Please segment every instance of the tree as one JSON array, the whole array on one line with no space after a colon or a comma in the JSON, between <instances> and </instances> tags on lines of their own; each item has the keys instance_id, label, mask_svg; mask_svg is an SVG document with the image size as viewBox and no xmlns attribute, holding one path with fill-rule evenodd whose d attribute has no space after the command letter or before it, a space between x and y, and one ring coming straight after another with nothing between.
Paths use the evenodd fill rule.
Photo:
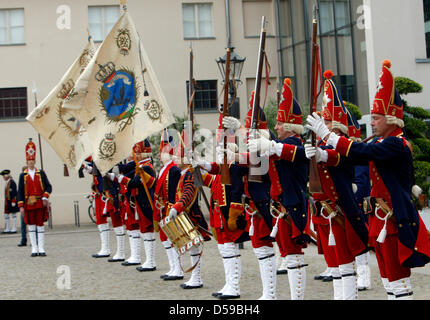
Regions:
<instances>
[{"instance_id":1,"label":"tree","mask_svg":"<svg viewBox=\"0 0 430 320\"><path fill-rule=\"evenodd\" d=\"M409 94L417 94L423 92L423 86L420 84L408 78L402 77L395 77L395 86L399 94L402 98L404 109L404 115L403 119L405 124L404 131L406 136L411 143L413 148L414 171L415 184L419 185L423 190L424 195L428 195L430 187L430 183L428 180L430 173L430 140L428 139L429 133L428 127L425 120L430 119L430 112L418 106L409 106L404 97Z\"/></svg>"}]
</instances>

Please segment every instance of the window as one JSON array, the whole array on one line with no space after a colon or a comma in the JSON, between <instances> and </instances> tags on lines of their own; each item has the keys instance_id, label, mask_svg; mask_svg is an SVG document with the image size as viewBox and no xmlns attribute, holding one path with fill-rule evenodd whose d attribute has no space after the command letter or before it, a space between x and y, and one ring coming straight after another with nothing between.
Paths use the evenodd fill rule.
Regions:
<instances>
[{"instance_id":1,"label":"window","mask_svg":"<svg viewBox=\"0 0 430 320\"><path fill-rule=\"evenodd\" d=\"M7 45L24 44L24 9L2 9L0 12L0 45Z\"/></svg>"},{"instance_id":2,"label":"window","mask_svg":"<svg viewBox=\"0 0 430 320\"><path fill-rule=\"evenodd\" d=\"M333 0L326 0L320 2L320 6L321 34L325 34L336 29L338 29L337 33L340 35L350 35L349 23L348 4L346 1L335 1L333 6Z\"/></svg>"},{"instance_id":3,"label":"window","mask_svg":"<svg viewBox=\"0 0 430 320\"><path fill-rule=\"evenodd\" d=\"M88 10L89 30L92 37L95 42L102 42L111 30L112 28L118 20L120 15L119 6L96 6L92 7L89 7Z\"/></svg>"},{"instance_id":4,"label":"window","mask_svg":"<svg viewBox=\"0 0 430 320\"><path fill-rule=\"evenodd\" d=\"M196 38L209 38L213 37L212 16L212 3L189 4L185 3L182 5L183 17L183 30L185 39Z\"/></svg>"},{"instance_id":5,"label":"window","mask_svg":"<svg viewBox=\"0 0 430 320\"><path fill-rule=\"evenodd\" d=\"M430 0L424 0L424 9L425 29L426 47L427 49L427 58L429 58L430 60Z\"/></svg>"},{"instance_id":6,"label":"window","mask_svg":"<svg viewBox=\"0 0 430 320\"><path fill-rule=\"evenodd\" d=\"M25 118L27 115L27 88L2 88L0 91L0 119L10 119Z\"/></svg>"},{"instance_id":7,"label":"window","mask_svg":"<svg viewBox=\"0 0 430 320\"><path fill-rule=\"evenodd\" d=\"M194 109L196 111L204 111L217 110L218 99L217 94L217 80L198 80L195 86ZM188 104L189 102L189 81L187 81L186 83L187 99Z\"/></svg>"}]
</instances>

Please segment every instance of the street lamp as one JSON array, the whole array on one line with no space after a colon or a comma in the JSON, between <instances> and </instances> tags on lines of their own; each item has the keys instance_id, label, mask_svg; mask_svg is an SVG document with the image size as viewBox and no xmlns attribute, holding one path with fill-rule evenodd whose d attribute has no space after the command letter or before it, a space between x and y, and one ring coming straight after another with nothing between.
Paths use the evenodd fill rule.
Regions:
<instances>
[{"instance_id":1,"label":"street lamp","mask_svg":"<svg viewBox=\"0 0 430 320\"><path fill-rule=\"evenodd\" d=\"M238 54L234 52L234 47L230 47L230 62L229 97L229 103L231 106L230 111L230 115L240 119L239 98L236 98L232 105L231 101L234 97L236 86L236 84L241 84L242 82L240 79L244 63L246 59L239 56ZM222 57L219 57L216 61L217 65L219 69L224 83L226 82L225 76L226 72L225 71L227 55L226 54Z\"/></svg>"}]
</instances>

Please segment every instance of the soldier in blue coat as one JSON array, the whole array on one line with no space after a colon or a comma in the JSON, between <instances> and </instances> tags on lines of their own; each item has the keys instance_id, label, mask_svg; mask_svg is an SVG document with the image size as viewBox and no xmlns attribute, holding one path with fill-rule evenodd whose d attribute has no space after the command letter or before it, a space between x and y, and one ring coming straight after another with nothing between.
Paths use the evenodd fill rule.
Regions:
<instances>
[{"instance_id":1,"label":"soldier in blue coat","mask_svg":"<svg viewBox=\"0 0 430 320\"><path fill-rule=\"evenodd\" d=\"M273 228L272 217L270 211L270 194L271 182L268 172L261 172L261 182L252 181L249 178L251 170L250 164L250 153L240 153L237 158L237 170L231 171L231 180L233 181L231 193L231 203L229 211L229 216L228 227L233 231L237 226L237 220L245 210L248 223L247 227L253 248L254 253L258 259L263 289L261 300L269 300L276 299L276 259L273 244L275 238L271 234ZM238 131L241 127L240 121L232 117L226 117L222 119L225 128ZM263 110L259 109L260 119L257 129L261 134L268 134L267 123ZM251 129L252 109L254 98L254 91L252 94L249 104L251 107L248 112L245 125L245 129ZM259 168L264 169L264 161L269 162L267 158L260 157L261 163ZM249 137L245 133L246 139Z\"/></svg>"},{"instance_id":2,"label":"soldier in blue coat","mask_svg":"<svg viewBox=\"0 0 430 320\"><path fill-rule=\"evenodd\" d=\"M269 172L271 183L272 214L277 217L275 221L276 239L279 248L282 261L288 271L291 300L303 300L306 284L306 272L303 249L307 247L307 244L310 240L310 223L307 206L307 189L309 161L306 156L302 140L300 136L303 132L301 108L294 98L291 88L291 80L287 78L284 82L283 89L283 100L279 106L275 129L279 135L277 140L269 140L263 137L249 142L249 148L251 152L257 151L270 157Z\"/></svg>"},{"instance_id":3,"label":"soldier in blue coat","mask_svg":"<svg viewBox=\"0 0 430 320\"><path fill-rule=\"evenodd\" d=\"M370 178L372 182L371 199L373 210L369 218L369 243L375 250L381 278L389 299L412 299L413 293L410 278L411 268L423 266L430 261L430 244L428 232L411 198L413 179L413 171L412 148L410 144L403 136L403 106L402 101L394 86L394 78L391 72L391 62L384 60L378 86L372 110L372 126L377 136L371 144L357 143L344 137L336 136L329 132L323 121L316 114L308 116L308 127L321 137L327 138L327 144L331 145L341 154L357 164L368 164Z\"/></svg>"}]
</instances>

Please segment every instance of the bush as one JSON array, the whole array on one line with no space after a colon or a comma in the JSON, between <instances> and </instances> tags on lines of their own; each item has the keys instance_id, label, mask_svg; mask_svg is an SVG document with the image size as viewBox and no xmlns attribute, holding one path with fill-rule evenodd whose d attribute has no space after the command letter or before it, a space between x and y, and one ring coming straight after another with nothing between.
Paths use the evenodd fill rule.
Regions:
<instances>
[{"instance_id":1,"label":"bush","mask_svg":"<svg viewBox=\"0 0 430 320\"><path fill-rule=\"evenodd\" d=\"M421 93L423 90L423 86L420 84L408 78L402 77L396 77L395 80L395 86L400 96L401 95L406 95L410 93Z\"/></svg>"},{"instance_id":2,"label":"bush","mask_svg":"<svg viewBox=\"0 0 430 320\"><path fill-rule=\"evenodd\" d=\"M360 110L356 105L351 103L347 101L345 101L345 105L354 116L355 117L357 121L361 119L362 118L362 114Z\"/></svg>"}]
</instances>

